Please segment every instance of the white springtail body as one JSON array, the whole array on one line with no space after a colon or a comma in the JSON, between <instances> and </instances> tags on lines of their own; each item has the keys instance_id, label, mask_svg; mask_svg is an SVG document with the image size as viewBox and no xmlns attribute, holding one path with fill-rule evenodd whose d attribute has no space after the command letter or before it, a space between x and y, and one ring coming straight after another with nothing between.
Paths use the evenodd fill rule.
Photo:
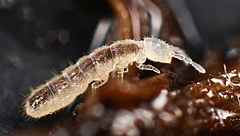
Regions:
<instances>
[{"instance_id":1,"label":"white springtail body","mask_svg":"<svg viewBox=\"0 0 240 136\"><path fill-rule=\"evenodd\" d=\"M142 70L150 70L160 74L160 72L158 69L151 65L142 64L148 59L155 62L166 63L171 63L173 57L183 61L186 63L191 65L202 74L206 72L204 68L198 64L194 62L179 48L168 44L161 40L153 38L144 38L144 40L142 41L126 40L118 41L109 46L104 46L97 49L93 51L90 55L84 56L78 60L76 64L70 66L64 70L63 70L61 75L57 75L51 79L45 84L39 86L34 90L32 92L26 100L25 106L26 114L34 118L39 118L46 115L51 114L59 110L68 105L79 95L85 92L88 86L88 84L94 81L92 87L96 88L102 85L108 81L109 73L115 70L119 73L123 72L125 68L127 68L129 64L135 62L137 67Z\"/></svg>"}]
</instances>

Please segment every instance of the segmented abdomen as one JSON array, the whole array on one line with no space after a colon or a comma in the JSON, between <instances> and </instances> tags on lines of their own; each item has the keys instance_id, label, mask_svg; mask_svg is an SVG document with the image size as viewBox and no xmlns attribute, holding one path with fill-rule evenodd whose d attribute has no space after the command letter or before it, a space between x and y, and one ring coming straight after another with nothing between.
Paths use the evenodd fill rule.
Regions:
<instances>
[{"instance_id":1,"label":"segmented abdomen","mask_svg":"<svg viewBox=\"0 0 240 136\"><path fill-rule=\"evenodd\" d=\"M62 70L62 75L58 75L53 78L43 85L41 85L34 90L26 100L26 106L25 104L26 113L30 116L35 118L39 118L48 114L50 114L66 106L72 102L76 97L84 92L88 86L90 82L98 80L102 80L107 81L110 72L117 68L119 69L123 69L127 67L129 63L136 61L136 56L141 48L134 41L130 40L123 41L117 42L109 46L104 46L97 49L90 54L79 59L75 65L70 66L63 71Z\"/></svg>"}]
</instances>

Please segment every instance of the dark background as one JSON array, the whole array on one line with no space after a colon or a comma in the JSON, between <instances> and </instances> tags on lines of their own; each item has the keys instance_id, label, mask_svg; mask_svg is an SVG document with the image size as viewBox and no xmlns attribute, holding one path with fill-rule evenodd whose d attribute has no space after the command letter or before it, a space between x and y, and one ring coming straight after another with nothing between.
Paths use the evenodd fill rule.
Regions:
<instances>
[{"instance_id":1,"label":"dark background","mask_svg":"<svg viewBox=\"0 0 240 136\"><path fill-rule=\"evenodd\" d=\"M23 115L24 112L23 105L25 97L30 93L30 88L43 83L52 77L54 73L58 73L69 65L69 61L74 63L77 59L86 53L98 20L104 16L109 16L109 8L106 2L94 1L88 1L84 2L76 0L50 0L52 1L44 0L35 1L29 0L21 0L6 4L8 0L0 1L0 76L1 80L0 85L0 133L7 134L12 131L20 128L20 127L26 120ZM61 38L57 35L62 35Z\"/></svg>"},{"instance_id":2,"label":"dark background","mask_svg":"<svg viewBox=\"0 0 240 136\"><path fill-rule=\"evenodd\" d=\"M34 0L0 0L0 88L0 134L7 135L13 131L18 131L23 126L29 123L23 115L24 111L23 107L24 99L30 92L29 88L34 87L45 82L45 81L53 76L52 72L58 73L69 65L69 61L74 62L80 57L86 53L91 42L94 31L99 20L104 17L113 17L113 14L107 1L93 0L87 0L83 1L79 0ZM189 10L200 34L206 44L203 45L212 48L218 47L222 42L230 37L239 35L240 23L240 1L232 0L225 1L213 0L203 0L199 1L189 0L185 0L187 9Z\"/></svg>"}]
</instances>

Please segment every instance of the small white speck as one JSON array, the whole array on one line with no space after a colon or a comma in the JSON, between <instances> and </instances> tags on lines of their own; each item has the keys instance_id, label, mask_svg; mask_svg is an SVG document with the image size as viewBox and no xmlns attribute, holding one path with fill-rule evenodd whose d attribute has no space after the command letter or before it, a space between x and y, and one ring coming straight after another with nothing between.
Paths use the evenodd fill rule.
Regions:
<instances>
[{"instance_id":1,"label":"small white speck","mask_svg":"<svg viewBox=\"0 0 240 136\"><path fill-rule=\"evenodd\" d=\"M204 92L208 92L208 90L209 89L205 88L200 91Z\"/></svg>"},{"instance_id":2,"label":"small white speck","mask_svg":"<svg viewBox=\"0 0 240 136\"><path fill-rule=\"evenodd\" d=\"M168 100L167 97L168 91L165 89L163 89L160 94L159 94L157 98L154 99L152 103L152 107L157 110L160 110L164 107Z\"/></svg>"},{"instance_id":3,"label":"small white speck","mask_svg":"<svg viewBox=\"0 0 240 136\"><path fill-rule=\"evenodd\" d=\"M224 93L223 95L220 91L219 94L218 92L219 96L223 98L224 97Z\"/></svg>"},{"instance_id":4,"label":"small white speck","mask_svg":"<svg viewBox=\"0 0 240 136\"><path fill-rule=\"evenodd\" d=\"M181 92L181 90L174 90L176 91L172 91L168 94L171 96L175 96ZM191 88L193 87L189 88L192 90Z\"/></svg>"},{"instance_id":5,"label":"small white speck","mask_svg":"<svg viewBox=\"0 0 240 136\"><path fill-rule=\"evenodd\" d=\"M210 79L212 82L222 84L220 85L225 86L224 81L221 79L214 78Z\"/></svg>"},{"instance_id":6,"label":"small white speck","mask_svg":"<svg viewBox=\"0 0 240 136\"><path fill-rule=\"evenodd\" d=\"M196 103L200 104L198 103L204 103L206 101L203 99L196 99Z\"/></svg>"},{"instance_id":7,"label":"small white speck","mask_svg":"<svg viewBox=\"0 0 240 136\"><path fill-rule=\"evenodd\" d=\"M212 90L209 90L208 94L207 92L207 96L211 98L212 96L213 98L214 94Z\"/></svg>"}]
</instances>

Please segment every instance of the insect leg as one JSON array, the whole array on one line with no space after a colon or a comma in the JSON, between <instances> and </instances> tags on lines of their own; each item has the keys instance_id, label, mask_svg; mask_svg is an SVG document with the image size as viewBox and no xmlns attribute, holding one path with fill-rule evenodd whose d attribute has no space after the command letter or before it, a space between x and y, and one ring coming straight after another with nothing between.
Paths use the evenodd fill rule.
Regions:
<instances>
[{"instance_id":1,"label":"insect leg","mask_svg":"<svg viewBox=\"0 0 240 136\"><path fill-rule=\"evenodd\" d=\"M196 63L192 61L193 60L181 54L177 53L176 52L173 56L173 57L183 61L187 64L190 64L191 65L197 70L201 73L206 73L206 71L203 67Z\"/></svg>"},{"instance_id":2,"label":"insect leg","mask_svg":"<svg viewBox=\"0 0 240 136\"><path fill-rule=\"evenodd\" d=\"M142 70L149 70L159 74L161 73L160 70L153 66L149 64L148 65L141 63L136 62L135 64L137 68L141 69Z\"/></svg>"},{"instance_id":3,"label":"insect leg","mask_svg":"<svg viewBox=\"0 0 240 136\"><path fill-rule=\"evenodd\" d=\"M116 73L117 71L118 76L124 75L123 74L128 72L128 68L127 67L125 68L117 68Z\"/></svg>"},{"instance_id":4,"label":"insect leg","mask_svg":"<svg viewBox=\"0 0 240 136\"><path fill-rule=\"evenodd\" d=\"M128 68L127 67L125 68L119 68L118 66L116 70L117 74L117 78L118 76L121 80L122 83L123 81L123 74L128 72Z\"/></svg>"},{"instance_id":5,"label":"insect leg","mask_svg":"<svg viewBox=\"0 0 240 136\"><path fill-rule=\"evenodd\" d=\"M93 93L95 93L97 88L101 87L103 85L108 81L109 75L105 75L100 77L99 78L99 79L94 80L94 81L91 85L92 89L91 87Z\"/></svg>"},{"instance_id":6,"label":"insect leg","mask_svg":"<svg viewBox=\"0 0 240 136\"><path fill-rule=\"evenodd\" d=\"M107 82L103 80L99 80L94 82L93 82L91 86L92 88L91 87L93 94L97 91L95 90L100 87L106 83Z\"/></svg>"}]
</instances>

